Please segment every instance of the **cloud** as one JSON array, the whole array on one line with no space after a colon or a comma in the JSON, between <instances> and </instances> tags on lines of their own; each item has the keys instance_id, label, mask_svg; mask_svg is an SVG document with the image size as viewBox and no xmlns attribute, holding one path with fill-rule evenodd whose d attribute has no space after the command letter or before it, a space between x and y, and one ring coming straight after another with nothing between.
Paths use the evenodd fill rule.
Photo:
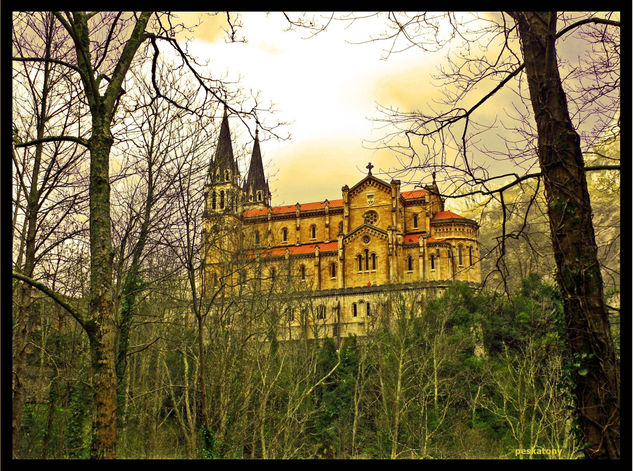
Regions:
<instances>
[{"instance_id":1,"label":"cloud","mask_svg":"<svg viewBox=\"0 0 633 471\"><path fill-rule=\"evenodd\" d=\"M174 12L175 16L183 23L186 28L193 28L193 31L184 31L178 34L176 38L181 40L187 37L192 37L198 40L209 43L213 43L222 39L226 33L224 30L228 28L225 13L195 12Z\"/></svg>"}]
</instances>

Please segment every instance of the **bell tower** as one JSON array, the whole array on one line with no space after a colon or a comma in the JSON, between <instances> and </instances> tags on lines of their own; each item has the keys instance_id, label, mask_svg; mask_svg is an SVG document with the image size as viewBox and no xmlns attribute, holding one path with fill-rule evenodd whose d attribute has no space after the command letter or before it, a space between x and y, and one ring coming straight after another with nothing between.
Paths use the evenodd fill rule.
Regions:
<instances>
[{"instance_id":1,"label":"bell tower","mask_svg":"<svg viewBox=\"0 0 633 471\"><path fill-rule=\"evenodd\" d=\"M203 260L205 285L215 286L225 271L222 267L230 263L232 254L239 244L239 216L242 211L242 190L240 186L240 172L233 153L227 110L225 106L215 153L210 162L204 191L205 195L205 206L203 214Z\"/></svg>"},{"instance_id":2,"label":"bell tower","mask_svg":"<svg viewBox=\"0 0 633 471\"><path fill-rule=\"evenodd\" d=\"M239 206L242 191L239 184L240 175L238 166L233 153L231 137L228 122L227 110L225 108L215 153L209 167L208 181L207 210L210 214L231 214L237 216L239 213Z\"/></svg>"},{"instance_id":3,"label":"bell tower","mask_svg":"<svg viewBox=\"0 0 633 471\"><path fill-rule=\"evenodd\" d=\"M255 139L253 149L249 170L243 194L243 203L245 209L255 209L268 208L270 205L271 197L268 184L265 177L258 137L258 129L256 129Z\"/></svg>"}]
</instances>

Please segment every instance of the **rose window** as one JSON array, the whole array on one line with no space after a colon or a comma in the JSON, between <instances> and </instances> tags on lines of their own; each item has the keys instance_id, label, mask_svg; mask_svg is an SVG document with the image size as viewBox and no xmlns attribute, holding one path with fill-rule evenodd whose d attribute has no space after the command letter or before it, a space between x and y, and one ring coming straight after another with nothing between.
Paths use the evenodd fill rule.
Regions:
<instances>
[{"instance_id":1,"label":"rose window","mask_svg":"<svg viewBox=\"0 0 633 471\"><path fill-rule=\"evenodd\" d=\"M367 224L375 225L378 219L378 215L376 211L368 211L363 215L364 221Z\"/></svg>"}]
</instances>

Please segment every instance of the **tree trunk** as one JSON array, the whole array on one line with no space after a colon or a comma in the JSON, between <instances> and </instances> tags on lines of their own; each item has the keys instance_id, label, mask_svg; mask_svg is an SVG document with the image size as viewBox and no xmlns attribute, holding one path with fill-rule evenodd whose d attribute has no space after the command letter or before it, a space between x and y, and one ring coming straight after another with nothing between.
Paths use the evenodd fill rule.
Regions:
<instances>
[{"instance_id":1,"label":"tree trunk","mask_svg":"<svg viewBox=\"0 0 633 471\"><path fill-rule=\"evenodd\" d=\"M90 457L100 459L116 458L117 425L116 420L116 384L114 358L114 339L112 285L112 269L113 253L111 234L109 166L109 155L113 140L108 125L99 121L93 115L93 124L92 135L89 141L91 163L90 170L90 236L91 260L90 267L89 324L87 330L89 336L95 404L95 418L93 424L93 440Z\"/></svg>"},{"instance_id":2,"label":"tree trunk","mask_svg":"<svg viewBox=\"0 0 633 471\"><path fill-rule=\"evenodd\" d=\"M582 362L575 374L575 388L576 406L585 442L589 444L585 449L585 456L591 458L620 458L620 428L619 367L612 340L608 316L604 305L602 280L598 259L589 197L579 136L571 121L558 69L555 50L556 12L522 12L512 14L518 25L529 89L538 131L538 155L545 185L551 234L557 268L557 281L563 297L567 338L572 362Z\"/></svg>"}]
</instances>

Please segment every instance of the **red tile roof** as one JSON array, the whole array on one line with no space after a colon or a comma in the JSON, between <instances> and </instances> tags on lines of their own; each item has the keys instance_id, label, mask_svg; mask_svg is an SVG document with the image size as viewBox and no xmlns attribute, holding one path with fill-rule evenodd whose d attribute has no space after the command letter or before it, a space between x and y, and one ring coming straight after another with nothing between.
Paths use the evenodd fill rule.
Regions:
<instances>
[{"instance_id":1,"label":"red tile roof","mask_svg":"<svg viewBox=\"0 0 633 471\"><path fill-rule=\"evenodd\" d=\"M422 190L415 190L411 191L401 192L401 196L406 199L420 198L426 194L426 190L420 189Z\"/></svg>"},{"instance_id":2,"label":"red tile roof","mask_svg":"<svg viewBox=\"0 0 633 471\"><path fill-rule=\"evenodd\" d=\"M419 242L419 238L423 233L424 232L420 232L418 233L408 234L404 235L403 239L403 243L415 243ZM447 239L437 239L432 237L428 237L427 239L427 243L436 242L442 242L446 240Z\"/></svg>"},{"instance_id":3,"label":"red tile roof","mask_svg":"<svg viewBox=\"0 0 633 471\"><path fill-rule=\"evenodd\" d=\"M325 201L319 201L300 204L300 212L325 209ZM291 205L277 206L271 208L272 214L283 214L294 213L296 210L296 204ZM248 218L267 215L268 210L264 208L260 209L251 209L243 211L243 217ZM410 199L419 198L425 195L426 190L415 190L411 191L402 192L401 196L406 199ZM338 199L329 201L329 208L339 208L343 206L343 199Z\"/></svg>"},{"instance_id":4,"label":"red tile roof","mask_svg":"<svg viewBox=\"0 0 633 471\"><path fill-rule=\"evenodd\" d=\"M418 232L420 233L408 234L404 235L403 239L403 243L409 243L418 242L419 240L419 238L422 233L423 232Z\"/></svg>"},{"instance_id":5,"label":"red tile roof","mask_svg":"<svg viewBox=\"0 0 633 471\"><path fill-rule=\"evenodd\" d=\"M453 212L449 211L441 211L437 213L436 213L432 219L437 219L456 218L464 218L464 217Z\"/></svg>"}]
</instances>

